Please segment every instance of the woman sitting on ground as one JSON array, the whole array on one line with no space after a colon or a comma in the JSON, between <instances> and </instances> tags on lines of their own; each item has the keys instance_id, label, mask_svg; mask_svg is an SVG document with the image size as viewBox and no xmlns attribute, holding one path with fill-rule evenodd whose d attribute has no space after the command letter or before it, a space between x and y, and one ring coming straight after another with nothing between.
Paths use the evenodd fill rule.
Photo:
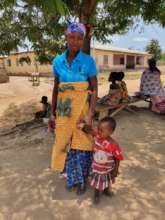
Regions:
<instances>
[{"instance_id":1,"label":"woman sitting on ground","mask_svg":"<svg viewBox=\"0 0 165 220\"><path fill-rule=\"evenodd\" d=\"M160 76L161 74L160 70L156 67L156 60L152 58L148 60L149 69L148 67L143 73L141 78L140 91L140 95L143 96L149 96L151 100L152 106L152 111L159 113L165 113L165 91L162 84Z\"/></svg>"}]
</instances>

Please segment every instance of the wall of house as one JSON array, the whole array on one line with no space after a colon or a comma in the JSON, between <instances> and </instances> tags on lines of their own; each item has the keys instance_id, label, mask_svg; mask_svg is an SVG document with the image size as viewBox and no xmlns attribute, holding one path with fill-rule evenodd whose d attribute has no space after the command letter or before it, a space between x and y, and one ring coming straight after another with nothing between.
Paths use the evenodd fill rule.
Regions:
<instances>
[{"instance_id":1,"label":"wall of house","mask_svg":"<svg viewBox=\"0 0 165 220\"><path fill-rule=\"evenodd\" d=\"M108 70L122 70L127 68L127 64L130 56L133 57L134 61L134 68L145 68L147 65L147 61L149 57L149 55L137 54L121 52L110 51L97 49L92 49L91 51L91 55L95 58L98 70L101 71ZM137 59L139 59L139 62L137 62ZM137 58L138 57L140 58Z\"/></svg>"},{"instance_id":2,"label":"wall of house","mask_svg":"<svg viewBox=\"0 0 165 220\"><path fill-rule=\"evenodd\" d=\"M13 54L8 57L4 59L5 67L6 69L9 74L25 74L29 73L38 72L46 74L50 74L52 70L51 67L51 65L42 65L38 62L36 61L36 57L34 53L32 52L28 52L24 53L21 53ZM29 64L25 62L21 63L19 61L20 58L23 57L27 57L28 55L29 59L30 57L31 63L29 63Z\"/></svg>"},{"instance_id":3,"label":"wall of house","mask_svg":"<svg viewBox=\"0 0 165 220\"><path fill-rule=\"evenodd\" d=\"M128 56L134 56L135 68L143 68L147 66L148 55L127 53L121 52L110 51L98 49L91 49L91 54L94 58L96 60L96 64L99 72L115 70L121 70L126 69L127 65L127 60ZM52 66L50 65L42 65L38 62L36 62L36 57L34 53L32 52L28 52L24 53L17 53L4 58L4 65L7 72L11 75L13 74L24 75L35 72L39 72L40 74L49 75L49 77L52 73ZM20 63L19 60L22 57L27 57L28 55L29 59L30 57L31 63L27 64L26 62ZM0 63L1 61L3 59L0 59Z\"/></svg>"},{"instance_id":4,"label":"wall of house","mask_svg":"<svg viewBox=\"0 0 165 220\"><path fill-rule=\"evenodd\" d=\"M6 71L4 67L4 58L0 57L0 83L5 83L9 81L9 76L8 76Z\"/></svg>"}]
</instances>

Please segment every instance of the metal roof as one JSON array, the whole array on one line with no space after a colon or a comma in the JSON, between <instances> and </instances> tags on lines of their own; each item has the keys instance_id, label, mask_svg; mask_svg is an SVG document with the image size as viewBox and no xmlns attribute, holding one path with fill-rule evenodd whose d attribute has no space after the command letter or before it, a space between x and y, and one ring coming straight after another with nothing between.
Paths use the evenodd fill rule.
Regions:
<instances>
[{"instance_id":1,"label":"metal roof","mask_svg":"<svg viewBox=\"0 0 165 220\"><path fill-rule=\"evenodd\" d=\"M123 48L110 47L106 46L95 46L93 47L92 45L91 49L102 50L104 50L114 52L116 52L123 53L121 52L126 53L136 54L143 55L149 55L149 53L136 50L127 49Z\"/></svg>"}]
</instances>

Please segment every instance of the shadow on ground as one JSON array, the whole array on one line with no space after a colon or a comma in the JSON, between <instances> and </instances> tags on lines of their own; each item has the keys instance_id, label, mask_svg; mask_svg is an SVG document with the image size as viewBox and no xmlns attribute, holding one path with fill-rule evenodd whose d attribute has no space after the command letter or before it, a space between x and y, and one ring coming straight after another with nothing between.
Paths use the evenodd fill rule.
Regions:
<instances>
[{"instance_id":1,"label":"shadow on ground","mask_svg":"<svg viewBox=\"0 0 165 220\"><path fill-rule=\"evenodd\" d=\"M103 196L101 203L97 206L92 205L92 189L89 187L85 195L78 198L74 192L67 192L65 189L65 183L64 179L60 179L58 174L51 171L49 167L51 155L51 147L54 141L53 136L41 128L27 131L21 134L14 134L1 138L0 143L0 220L42 220L67 219L77 220L81 219L122 220L164 220L165 195L164 192L165 182L164 178L165 174L165 150L164 146L165 142L165 122L163 118L143 109L137 109L137 114L135 115L124 111L116 117L118 124L115 136L125 153L125 160L121 165L120 174L114 187L115 196L110 199Z\"/></svg>"}]
</instances>

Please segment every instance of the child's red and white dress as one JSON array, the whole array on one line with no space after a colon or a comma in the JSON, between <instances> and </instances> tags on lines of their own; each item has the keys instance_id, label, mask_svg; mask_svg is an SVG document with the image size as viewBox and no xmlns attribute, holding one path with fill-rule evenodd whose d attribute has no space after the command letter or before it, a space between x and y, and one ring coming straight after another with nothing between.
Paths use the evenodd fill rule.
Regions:
<instances>
[{"instance_id":1,"label":"child's red and white dress","mask_svg":"<svg viewBox=\"0 0 165 220\"><path fill-rule=\"evenodd\" d=\"M92 170L92 175L91 186L98 190L102 191L105 189L110 187L111 185L111 173L115 166L115 158L119 160L123 160L124 159L122 154L121 151L120 147L116 145L111 141L105 140L107 139L100 138L98 134L95 137L95 143L93 155Z\"/></svg>"}]
</instances>

